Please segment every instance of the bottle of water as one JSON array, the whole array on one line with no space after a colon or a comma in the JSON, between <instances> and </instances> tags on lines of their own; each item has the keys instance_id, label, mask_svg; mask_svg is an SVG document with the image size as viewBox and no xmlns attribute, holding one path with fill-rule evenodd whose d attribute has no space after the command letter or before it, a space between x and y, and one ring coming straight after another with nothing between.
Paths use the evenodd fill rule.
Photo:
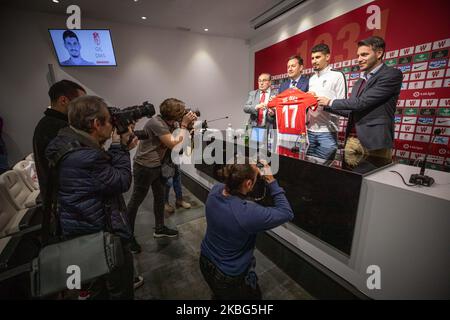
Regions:
<instances>
[{"instance_id":1,"label":"bottle of water","mask_svg":"<svg viewBox=\"0 0 450 320\"><path fill-rule=\"evenodd\" d=\"M245 146L248 146L249 144L249 132L248 123L246 123L245 129L245 133L244 138Z\"/></svg>"},{"instance_id":2,"label":"bottle of water","mask_svg":"<svg viewBox=\"0 0 450 320\"><path fill-rule=\"evenodd\" d=\"M306 134L301 134L299 139L300 147L300 151L305 151L307 148L307 141Z\"/></svg>"},{"instance_id":3,"label":"bottle of water","mask_svg":"<svg viewBox=\"0 0 450 320\"><path fill-rule=\"evenodd\" d=\"M226 131L226 139L231 142L235 141L234 140L234 135L232 125L233 124L229 123L228 124Z\"/></svg>"}]
</instances>

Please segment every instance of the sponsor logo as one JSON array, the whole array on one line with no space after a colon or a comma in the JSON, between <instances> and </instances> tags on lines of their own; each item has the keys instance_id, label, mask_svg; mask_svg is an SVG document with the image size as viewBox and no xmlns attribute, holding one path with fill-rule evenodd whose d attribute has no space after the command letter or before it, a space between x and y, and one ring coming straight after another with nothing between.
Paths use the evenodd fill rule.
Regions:
<instances>
[{"instance_id":1,"label":"sponsor logo","mask_svg":"<svg viewBox=\"0 0 450 320\"><path fill-rule=\"evenodd\" d=\"M397 59L390 59L386 61L385 62L386 65L391 67L395 65L397 65Z\"/></svg>"},{"instance_id":2,"label":"sponsor logo","mask_svg":"<svg viewBox=\"0 0 450 320\"><path fill-rule=\"evenodd\" d=\"M405 132L411 132L411 133L415 131L415 126L413 125L402 125L400 131Z\"/></svg>"},{"instance_id":3,"label":"sponsor logo","mask_svg":"<svg viewBox=\"0 0 450 320\"><path fill-rule=\"evenodd\" d=\"M443 87L447 88L450 87L450 79L445 79L444 82Z\"/></svg>"},{"instance_id":4,"label":"sponsor logo","mask_svg":"<svg viewBox=\"0 0 450 320\"><path fill-rule=\"evenodd\" d=\"M423 153L411 152L411 159L415 159L424 158L425 155Z\"/></svg>"},{"instance_id":5,"label":"sponsor logo","mask_svg":"<svg viewBox=\"0 0 450 320\"><path fill-rule=\"evenodd\" d=\"M414 47L408 47L410 48L405 48L400 50L400 56L404 56L409 54L413 54L414 52Z\"/></svg>"},{"instance_id":6,"label":"sponsor logo","mask_svg":"<svg viewBox=\"0 0 450 320\"><path fill-rule=\"evenodd\" d=\"M403 107L405 104L405 100L398 100L397 103L397 107Z\"/></svg>"},{"instance_id":7,"label":"sponsor logo","mask_svg":"<svg viewBox=\"0 0 450 320\"><path fill-rule=\"evenodd\" d=\"M438 126L434 127L434 129L439 129L441 130L441 134L439 135L444 136L449 136L450 134L450 127L436 127Z\"/></svg>"},{"instance_id":8,"label":"sponsor logo","mask_svg":"<svg viewBox=\"0 0 450 320\"><path fill-rule=\"evenodd\" d=\"M398 139L398 132L394 132L394 139Z\"/></svg>"},{"instance_id":9,"label":"sponsor logo","mask_svg":"<svg viewBox=\"0 0 450 320\"><path fill-rule=\"evenodd\" d=\"M334 63L334 68L337 69L342 67L342 62L338 62Z\"/></svg>"},{"instance_id":10,"label":"sponsor logo","mask_svg":"<svg viewBox=\"0 0 450 320\"><path fill-rule=\"evenodd\" d=\"M409 116L417 116L418 112L418 109L416 108L408 108L404 110L404 115Z\"/></svg>"},{"instance_id":11,"label":"sponsor logo","mask_svg":"<svg viewBox=\"0 0 450 320\"><path fill-rule=\"evenodd\" d=\"M448 145L449 141L449 137L437 136L434 139L434 144L437 144Z\"/></svg>"},{"instance_id":12,"label":"sponsor logo","mask_svg":"<svg viewBox=\"0 0 450 320\"><path fill-rule=\"evenodd\" d=\"M410 77L410 74L408 73L404 74L403 75L403 79L404 83L405 81L409 81Z\"/></svg>"},{"instance_id":13,"label":"sponsor logo","mask_svg":"<svg viewBox=\"0 0 450 320\"><path fill-rule=\"evenodd\" d=\"M431 59L439 59L448 57L449 50L448 49L446 50L441 50L432 52L431 57Z\"/></svg>"},{"instance_id":14,"label":"sponsor logo","mask_svg":"<svg viewBox=\"0 0 450 320\"><path fill-rule=\"evenodd\" d=\"M403 82L401 86L401 90L408 90L408 83L407 82Z\"/></svg>"},{"instance_id":15,"label":"sponsor logo","mask_svg":"<svg viewBox=\"0 0 450 320\"><path fill-rule=\"evenodd\" d=\"M405 106L408 107L418 107L420 105L421 101L420 99L417 99L413 100L406 100Z\"/></svg>"},{"instance_id":16,"label":"sponsor logo","mask_svg":"<svg viewBox=\"0 0 450 320\"><path fill-rule=\"evenodd\" d=\"M430 80L425 82L425 88L438 88L442 87L443 83L443 82L442 78L441 80Z\"/></svg>"},{"instance_id":17,"label":"sponsor logo","mask_svg":"<svg viewBox=\"0 0 450 320\"><path fill-rule=\"evenodd\" d=\"M425 109L420 109L420 115L423 116L435 116L436 109L424 108Z\"/></svg>"},{"instance_id":18,"label":"sponsor logo","mask_svg":"<svg viewBox=\"0 0 450 320\"><path fill-rule=\"evenodd\" d=\"M430 140L431 135L430 137L430 135L416 134L414 137L414 141L421 142L427 142L427 144Z\"/></svg>"},{"instance_id":19,"label":"sponsor logo","mask_svg":"<svg viewBox=\"0 0 450 320\"><path fill-rule=\"evenodd\" d=\"M443 78L445 74L445 69L440 69L442 70L438 70L428 71L427 76L428 79L433 78L431 79L438 78Z\"/></svg>"},{"instance_id":20,"label":"sponsor logo","mask_svg":"<svg viewBox=\"0 0 450 320\"><path fill-rule=\"evenodd\" d=\"M407 64L412 62L412 56L406 56L408 57L403 57L399 58L398 63L400 65Z\"/></svg>"},{"instance_id":21,"label":"sponsor logo","mask_svg":"<svg viewBox=\"0 0 450 320\"><path fill-rule=\"evenodd\" d=\"M436 69L443 68L447 66L447 61L445 58L444 60L440 60L432 61L429 63L429 68L432 69Z\"/></svg>"},{"instance_id":22,"label":"sponsor logo","mask_svg":"<svg viewBox=\"0 0 450 320\"><path fill-rule=\"evenodd\" d=\"M399 50L392 50L394 51L390 51L386 53L386 58L389 59L395 58L398 57L399 53Z\"/></svg>"},{"instance_id":23,"label":"sponsor logo","mask_svg":"<svg viewBox=\"0 0 450 320\"><path fill-rule=\"evenodd\" d=\"M410 82L409 85L409 90L413 90L422 89L424 88L424 83L426 82L422 81L419 81L415 82Z\"/></svg>"},{"instance_id":24,"label":"sponsor logo","mask_svg":"<svg viewBox=\"0 0 450 320\"><path fill-rule=\"evenodd\" d=\"M444 162L444 157L432 156L431 155L428 159L431 163L438 164L443 164Z\"/></svg>"},{"instance_id":25,"label":"sponsor logo","mask_svg":"<svg viewBox=\"0 0 450 320\"><path fill-rule=\"evenodd\" d=\"M422 53L428 51L430 51L432 47L432 43L425 43L427 44L423 44L416 46L415 51L417 53Z\"/></svg>"},{"instance_id":26,"label":"sponsor logo","mask_svg":"<svg viewBox=\"0 0 450 320\"><path fill-rule=\"evenodd\" d=\"M428 62L423 62L421 63L413 64L412 68L412 72L419 71L423 71L427 70L428 66Z\"/></svg>"},{"instance_id":27,"label":"sponsor logo","mask_svg":"<svg viewBox=\"0 0 450 320\"><path fill-rule=\"evenodd\" d=\"M417 117L403 117L402 122L402 123L407 124L416 124L417 120Z\"/></svg>"},{"instance_id":28,"label":"sponsor logo","mask_svg":"<svg viewBox=\"0 0 450 320\"><path fill-rule=\"evenodd\" d=\"M401 133L400 132L399 137L400 140L411 141L413 140L413 137L414 135L410 133Z\"/></svg>"},{"instance_id":29,"label":"sponsor logo","mask_svg":"<svg viewBox=\"0 0 450 320\"><path fill-rule=\"evenodd\" d=\"M351 73L350 75L350 79L352 79L352 80L360 78L360 73Z\"/></svg>"},{"instance_id":30,"label":"sponsor logo","mask_svg":"<svg viewBox=\"0 0 450 320\"><path fill-rule=\"evenodd\" d=\"M414 72L416 73L411 73L411 79L412 81L417 80L424 80L426 77L426 72Z\"/></svg>"},{"instance_id":31,"label":"sponsor logo","mask_svg":"<svg viewBox=\"0 0 450 320\"><path fill-rule=\"evenodd\" d=\"M401 108L397 108L395 112L395 115L402 115L403 113L403 109Z\"/></svg>"},{"instance_id":32,"label":"sponsor logo","mask_svg":"<svg viewBox=\"0 0 450 320\"><path fill-rule=\"evenodd\" d=\"M438 111L438 116L446 117L450 117L450 108L439 108Z\"/></svg>"},{"instance_id":33,"label":"sponsor logo","mask_svg":"<svg viewBox=\"0 0 450 320\"><path fill-rule=\"evenodd\" d=\"M399 66L398 68L400 71L404 73L412 71L411 70L411 65L407 65L403 66Z\"/></svg>"},{"instance_id":34,"label":"sponsor logo","mask_svg":"<svg viewBox=\"0 0 450 320\"><path fill-rule=\"evenodd\" d=\"M448 70L447 68L446 77L450 77L450 67Z\"/></svg>"},{"instance_id":35,"label":"sponsor logo","mask_svg":"<svg viewBox=\"0 0 450 320\"><path fill-rule=\"evenodd\" d=\"M432 125L434 121L434 118L422 117L420 118L418 118L417 123L423 125Z\"/></svg>"},{"instance_id":36,"label":"sponsor logo","mask_svg":"<svg viewBox=\"0 0 450 320\"><path fill-rule=\"evenodd\" d=\"M440 99L439 103L439 107L450 107L450 99L448 98L444 98L446 99Z\"/></svg>"},{"instance_id":37,"label":"sponsor logo","mask_svg":"<svg viewBox=\"0 0 450 320\"><path fill-rule=\"evenodd\" d=\"M438 103L438 99L423 99L422 101L422 105L420 106L425 107L437 107Z\"/></svg>"},{"instance_id":38,"label":"sponsor logo","mask_svg":"<svg viewBox=\"0 0 450 320\"><path fill-rule=\"evenodd\" d=\"M396 152L396 156L403 158L409 158L410 154L410 152L408 151L401 150L397 150Z\"/></svg>"},{"instance_id":39,"label":"sponsor logo","mask_svg":"<svg viewBox=\"0 0 450 320\"><path fill-rule=\"evenodd\" d=\"M397 132L400 131L401 125L399 124L395 124L395 129L393 130Z\"/></svg>"},{"instance_id":40,"label":"sponsor logo","mask_svg":"<svg viewBox=\"0 0 450 320\"><path fill-rule=\"evenodd\" d=\"M432 126L417 126L416 128L416 132L420 134L431 134L432 130Z\"/></svg>"},{"instance_id":41,"label":"sponsor logo","mask_svg":"<svg viewBox=\"0 0 450 320\"><path fill-rule=\"evenodd\" d=\"M450 126L450 118L436 118L436 126Z\"/></svg>"},{"instance_id":42,"label":"sponsor logo","mask_svg":"<svg viewBox=\"0 0 450 320\"><path fill-rule=\"evenodd\" d=\"M351 71L351 67L344 67L342 70L343 73L349 73Z\"/></svg>"},{"instance_id":43,"label":"sponsor logo","mask_svg":"<svg viewBox=\"0 0 450 320\"><path fill-rule=\"evenodd\" d=\"M348 61L344 61L342 64L343 67L347 67L351 66L351 62L353 61L349 60L346 60Z\"/></svg>"},{"instance_id":44,"label":"sponsor logo","mask_svg":"<svg viewBox=\"0 0 450 320\"><path fill-rule=\"evenodd\" d=\"M414 56L414 61L415 63L420 62L421 62L425 61L429 59L430 55L429 53L420 53L422 54L418 54Z\"/></svg>"},{"instance_id":45,"label":"sponsor logo","mask_svg":"<svg viewBox=\"0 0 450 320\"><path fill-rule=\"evenodd\" d=\"M395 116L394 121L396 123L401 123L402 117L400 116Z\"/></svg>"}]
</instances>

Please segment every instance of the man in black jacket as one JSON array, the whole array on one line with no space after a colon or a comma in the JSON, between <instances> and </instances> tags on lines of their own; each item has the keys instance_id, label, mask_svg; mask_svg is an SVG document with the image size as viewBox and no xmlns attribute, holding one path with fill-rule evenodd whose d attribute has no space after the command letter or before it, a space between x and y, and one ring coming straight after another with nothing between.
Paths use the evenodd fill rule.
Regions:
<instances>
[{"instance_id":1,"label":"man in black jacket","mask_svg":"<svg viewBox=\"0 0 450 320\"><path fill-rule=\"evenodd\" d=\"M385 51L385 43L382 38L374 36L358 42L358 49L357 53L360 70L364 72L363 77L354 85L351 98L330 100L324 97L318 97L319 105L324 106L324 110L349 117L346 135L347 140L346 151L355 152L362 151L362 153L390 160L392 156L392 152L394 136L394 115L398 98L400 93L403 76L400 70L385 65L382 61ZM348 138L354 134L356 137Z\"/></svg>"},{"instance_id":2,"label":"man in black jacket","mask_svg":"<svg viewBox=\"0 0 450 320\"><path fill-rule=\"evenodd\" d=\"M68 120L67 116L68 110L68 105L70 101L78 97L86 94L85 89L78 84L68 80L64 80L57 82L50 87L48 94L51 101L51 106L45 110L44 115L36 126L33 137L33 149L35 164L39 182L41 199L45 199L46 194L49 168L48 161L45 156L45 150L51 140L56 137L60 129L68 126Z\"/></svg>"}]
</instances>

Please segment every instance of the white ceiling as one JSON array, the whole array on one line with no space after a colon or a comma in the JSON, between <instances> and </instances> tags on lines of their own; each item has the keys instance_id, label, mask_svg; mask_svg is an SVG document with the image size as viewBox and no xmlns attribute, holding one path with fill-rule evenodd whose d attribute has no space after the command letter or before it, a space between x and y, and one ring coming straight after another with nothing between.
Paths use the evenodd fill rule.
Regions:
<instances>
[{"instance_id":1,"label":"white ceiling","mask_svg":"<svg viewBox=\"0 0 450 320\"><path fill-rule=\"evenodd\" d=\"M180 27L189 29L193 32L205 33L204 28L209 28L208 34L245 39L249 39L257 33L250 26L249 21L280 2L282 0L140 0L136 2L132 0L60 0L58 5L49 0L0 0L0 5L17 9L65 15L67 6L73 3L81 7L82 17L125 23L130 23L162 28L175 29ZM147 20L142 20L141 16L146 16Z\"/></svg>"}]
</instances>

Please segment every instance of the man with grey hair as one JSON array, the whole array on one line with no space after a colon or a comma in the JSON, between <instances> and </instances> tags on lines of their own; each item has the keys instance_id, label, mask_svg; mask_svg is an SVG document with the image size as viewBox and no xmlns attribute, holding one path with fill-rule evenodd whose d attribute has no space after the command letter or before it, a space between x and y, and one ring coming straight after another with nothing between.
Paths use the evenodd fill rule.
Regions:
<instances>
[{"instance_id":1,"label":"man with grey hair","mask_svg":"<svg viewBox=\"0 0 450 320\"><path fill-rule=\"evenodd\" d=\"M244 107L244 112L249 114L250 116L248 124L252 127L264 127L269 128L273 127L274 115L274 111L266 107L271 98L275 96L278 93L276 91L271 89L271 75L267 73L261 73L258 78L258 89L249 92L247 101Z\"/></svg>"},{"instance_id":2,"label":"man with grey hair","mask_svg":"<svg viewBox=\"0 0 450 320\"><path fill-rule=\"evenodd\" d=\"M69 239L103 230L112 232L121 238L124 260L123 265L110 273L93 281L90 285L90 298L95 299L133 299L134 295L133 280L133 258L129 247L131 238L131 231L122 194L128 190L131 184L131 168L129 150L137 146L137 138L130 140L131 130L120 136L114 132L110 114L103 99L95 96L82 96L71 101L68 108L69 127L61 129L55 139L50 142L46 150L46 156L50 163L56 163L56 174L52 174L56 181L51 182L57 186L57 219L59 234L64 238ZM112 143L108 151L103 150L104 143L112 137Z\"/></svg>"}]
</instances>

